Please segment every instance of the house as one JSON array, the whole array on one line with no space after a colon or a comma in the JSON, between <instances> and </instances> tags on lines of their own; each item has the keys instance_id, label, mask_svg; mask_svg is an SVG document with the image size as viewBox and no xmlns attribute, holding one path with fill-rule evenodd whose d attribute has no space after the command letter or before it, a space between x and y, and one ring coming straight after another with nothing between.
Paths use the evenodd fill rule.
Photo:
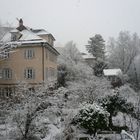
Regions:
<instances>
[{"instance_id":1,"label":"house","mask_svg":"<svg viewBox=\"0 0 140 140\"><path fill-rule=\"evenodd\" d=\"M5 35L1 41L2 43L11 44L18 44L16 48L13 49L12 53L9 53L6 57L6 59L0 58L0 88L0 95L8 95L15 91L15 86L21 82L23 82L27 83L31 85L36 85L50 80L51 79L55 80L57 76L57 56L59 55L58 51L54 48L54 43L55 39L51 33L49 33L43 29L34 29L24 26L23 21L21 18L19 21L19 25L17 28L13 29Z\"/></svg>"},{"instance_id":2,"label":"house","mask_svg":"<svg viewBox=\"0 0 140 140\"><path fill-rule=\"evenodd\" d=\"M104 76L108 78L108 80L110 80L113 87L118 87L122 85L122 81L121 76L122 78L122 73L121 69L104 69L103 72Z\"/></svg>"},{"instance_id":3,"label":"house","mask_svg":"<svg viewBox=\"0 0 140 140\"><path fill-rule=\"evenodd\" d=\"M94 67L95 66L96 58L97 57L92 56L94 55L83 53L81 53L82 56L84 60L90 67Z\"/></svg>"}]
</instances>

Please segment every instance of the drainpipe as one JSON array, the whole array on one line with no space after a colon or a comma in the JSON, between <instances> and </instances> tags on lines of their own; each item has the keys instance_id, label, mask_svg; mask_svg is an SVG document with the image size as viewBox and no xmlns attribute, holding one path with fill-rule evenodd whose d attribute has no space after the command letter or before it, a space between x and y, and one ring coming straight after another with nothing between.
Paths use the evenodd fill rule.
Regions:
<instances>
[{"instance_id":1,"label":"drainpipe","mask_svg":"<svg viewBox=\"0 0 140 140\"><path fill-rule=\"evenodd\" d=\"M44 48L45 48L43 43L41 43L42 49L42 76L43 84L45 79L44 76Z\"/></svg>"}]
</instances>

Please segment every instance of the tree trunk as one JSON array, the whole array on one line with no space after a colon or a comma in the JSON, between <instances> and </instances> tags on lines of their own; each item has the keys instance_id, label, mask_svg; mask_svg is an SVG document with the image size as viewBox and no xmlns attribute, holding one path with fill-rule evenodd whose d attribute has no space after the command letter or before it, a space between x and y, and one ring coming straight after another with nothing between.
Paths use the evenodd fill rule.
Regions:
<instances>
[{"instance_id":1,"label":"tree trunk","mask_svg":"<svg viewBox=\"0 0 140 140\"><path fill-rule=\"evenodd\" d=\"M112 115L110 113L109 120L109 128L112 129L113 128Z\"/></svg>"},{"instance_id":2,"label":"tree trunk","mask_svg":"<svg viewBox=\"0 0 140 140\"><path fill-rule=\"evenodd\" d=\"M138 87L139 83L138 77L137 70L134 62L134 67L135 79L136 84Z\"/></svg>"},{"instance_id":3,"label":"tree trunk","mask_svg":"<svg viewBox=\"0 0 140 140\"><path fill-rule=\"evenodd\" d=\"M29 132L29 129L32 121L31 116L32 115L28 114L27 115L25 126L25 130L24 137L26 139Z\"/></svg>"}]
</instances>

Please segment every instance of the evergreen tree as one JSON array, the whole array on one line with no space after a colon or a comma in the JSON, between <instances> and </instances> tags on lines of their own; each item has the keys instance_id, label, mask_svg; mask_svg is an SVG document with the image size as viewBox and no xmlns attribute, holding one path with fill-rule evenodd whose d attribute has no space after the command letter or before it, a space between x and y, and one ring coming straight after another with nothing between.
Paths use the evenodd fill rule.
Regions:
<instances>
[{"instance_id":1,"label":"evergreen tree","mask_svg":"<svg viewBox=\"0 0 140 140\"><path fill-rule=\"evenodd\" d=\"M95 36L90 38L88 42L88 45L86 45L86 48L89 53L96 57L96 59L100 58L104 60L105 56L105 51L104 53L105 47L105 42L101 35L100 34L96 34Z\"/></svg>"},{"instance_id":2,"label":"evergreen tree","mask_svg":"<svg viewBox=\"0 0 140 140\"><path fill-rule=\"evenodd\" d=\"M96 57L96 61L92 68L94 71L94 75L99 77L102 76L103 72L103 69L106 68L107 68L107 63L104 61L105 57L105 42L100 34L96 34L95 36L89 39L88 44L87 46L86 44L86 47L87 51L95 57Z\"/></svg>"}]
</instances>

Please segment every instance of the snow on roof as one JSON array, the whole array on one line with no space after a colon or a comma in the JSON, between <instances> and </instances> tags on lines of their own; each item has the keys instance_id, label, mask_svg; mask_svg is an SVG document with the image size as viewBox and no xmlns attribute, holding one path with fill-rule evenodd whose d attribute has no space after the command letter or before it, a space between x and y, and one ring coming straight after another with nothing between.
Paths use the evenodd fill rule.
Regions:
<instances>
[{"instance_id":1,"label":"snow on roof","mask_svg":"<svg viewBox=\"0 0 140 140\"><path fill-rule=\"evenodd\" d=\"M54 38L52 35L52 34L49 33L43 29L40 29L34 30L30 28L26 28L21 31L17 30L16 28L12 28L11 31L10 33L10 31L5 35L4 36L0 41L2 43L12 43L10 44L17 43L21 45L18 45L18 46L30 44L32 45L34 44L43 43L47 44L46 43L48 44L47 40L43 39L40 35L39 37L39 34L49 34ZM12 34L16 35L17 34L18 39L15 41L11 41ZM49 47L50 49L56 53L59 54L57 50L54 47L50 46Z\"/></svg>"},{"instance_id":2,"label":"snow on roof","mask_svg":"<svg viewBox=\"0 0 140 140\"><path fill-rule=\"evenodd\" d=\"M122 73L121 69L104 69L103 72L105 76L115 76L122 75Z\"/></svg>"},{"instance_id":3,"label":"snow on roof","mask_svg":"<svg viewBox=\"0 0 140 140\"><path fill-rule=\"evenodd\" d=\"M29 40L44 40L42 38L38 36L34 33L29 30L24 30L20 32L22 35L20 39L19 38L20 42L22 40L28 41Z\"/></svg>"},{"instance_id":4,"label":"snow on roof","mask_svg":"<svg viewBox=\"0 0 140 140\"><path fill-rule=\"evenodd\" d=\"M41 35L50 34L50 33L43 29L35 29L31 31L33 32L37 35Z\"/></svg>"},{"instance_id":5,"label":"snow on roof","mask_svg":"<svg viewBox=\"0 0 140 140\"><path fill-rule=\"evenodd\" d=\"M21 34L21 38L17 41L19 42L23 41L21 42L26 41L30 41L29 44L30 42L33 43L35 42L36 44L36 41L41 41L46 42L46 40L45 40L39 36L34 33L30 30L27 29L22 31L18 31L17 29L12 29L10 32L6 33L4 37L3 37L1 41L4 42L11 42L11 33L15 32Z\"/></svg>"},{"instance_id":6,"label":"snow on roof","mask_svg":"<svg viewBox=\"0 0 140 140\"><path fill-rule=\"evenodd\" d=\"M25 41L27 40L23 41L20 41L21 44L26 44L39 43L45 43L47 41L43 39L41 40L29 40Z\"/></svg>"},{"instance_id":7,"label":"snow on roof","mask_svg":"<svg viewBox=\"0 0 140 140\"><path fill-rule=\"evenodd\" d=\"M20 31L16 29L13 29L10 31L11 33L18 32Z\"/></svg>"}]
</instances>

